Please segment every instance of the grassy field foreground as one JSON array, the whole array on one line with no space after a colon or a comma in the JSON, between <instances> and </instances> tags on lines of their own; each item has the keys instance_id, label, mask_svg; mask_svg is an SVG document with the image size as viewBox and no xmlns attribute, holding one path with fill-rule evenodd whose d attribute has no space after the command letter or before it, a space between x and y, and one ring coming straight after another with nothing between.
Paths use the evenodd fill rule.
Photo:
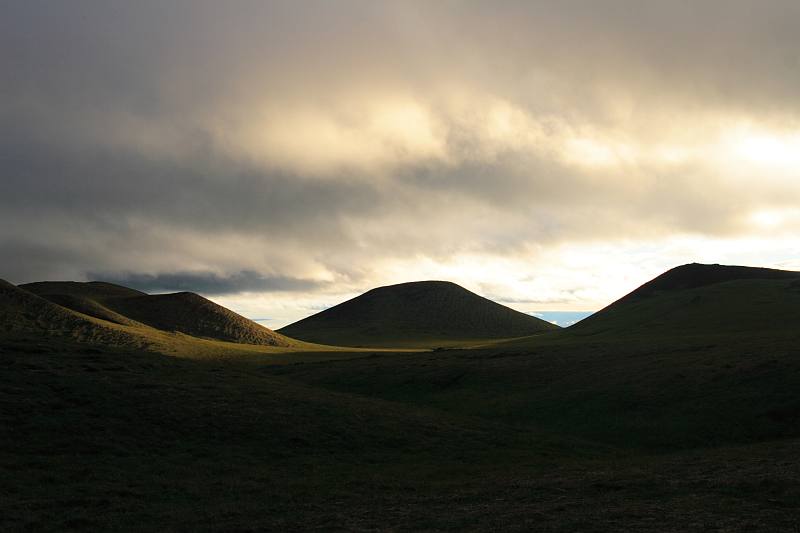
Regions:
<instances>
[{"instance_id":1,"label":"grassy field foreground","mask_svg":"<svg viewBox=\"0 0 800 533\"><path fill-rule=\"evenodd\" d=\"M669 271L575 327L520 338L469 343L470 347L407 351L318 346L287 339L285 346L240 344L186 335L194 321L178 321L177 332L158 322L162 299L148 296L134 311L139 320L124 323L120 301L66 295L72 310L6 283L0 349L0 531L296 531L319 530L394 531L790 531L800 531L800 332L800 293L796 274L688 264ZM204 325L206 334L270 335L199 299L167 298L167 317L176 308L225 319ZM84 293L95 285L68 285Z\"/></svg>"},{"instance_id":2,"label":"grassy field foreground","mask_svg":"<svg viewBox=\"0 0 800 533\"><path fill-rule=\"evenodd\" d=\"M269 530L332 530L747 531L794 531L800 523L800 467L796 458L800 448L797 438L671 450L661 454L622 444L598 444L504 417L486 416L469 403L460 408L434 401L411 401L389 391L382 395L307 383L312 372L392 361L427 369L420 355L372 356L339 361L274 366L277 361L196 361L121 350L103 353L94 348L4 343L0 360L0 469L0 529L7 531L74 530L246 531ZM426 354L450 359L464 352Z\"/></svg>"}]
</instances>

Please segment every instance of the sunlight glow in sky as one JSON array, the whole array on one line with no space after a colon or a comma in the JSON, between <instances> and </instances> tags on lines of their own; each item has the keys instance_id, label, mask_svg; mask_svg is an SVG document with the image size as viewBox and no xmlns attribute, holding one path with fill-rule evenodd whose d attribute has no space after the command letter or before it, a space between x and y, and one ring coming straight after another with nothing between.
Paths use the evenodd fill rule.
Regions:
<instances>
[{"instance_id":1,"label":"sunlight glow in sky","mask_svg":"<svg viewBox=\"0 0 800 533\"><path fill-rule=\"evenodd\" d=\"M796 74L800 4L794 1L710 0L698 4L623 0L463 2L271 2L188 0L112 3L80 0L60 3L11 2L0 19L0 146L0 255L13 258L0 274L15 283L46 279L106 279L160 293L189 287L250 317L268 317L275 328L380 285L423 279L446 279L525 312L596 310L673 266L693 261L793 268L800 264L800 87Z\"/></svg>"},{"instance_id":2,"label":"sunlight glow in sky","mask_svg":"<svg viewBox=\"0 0 800 533\"><path fill-rule=\"evenodd\" d=\"M731 148L732 154L745 161L768 170L776 170L783 174L793 173L797 175L800 171L800 133L786 135L778 133L764 132L756 134L743 134L734 139Z\"/></svg>"}]
</instances>

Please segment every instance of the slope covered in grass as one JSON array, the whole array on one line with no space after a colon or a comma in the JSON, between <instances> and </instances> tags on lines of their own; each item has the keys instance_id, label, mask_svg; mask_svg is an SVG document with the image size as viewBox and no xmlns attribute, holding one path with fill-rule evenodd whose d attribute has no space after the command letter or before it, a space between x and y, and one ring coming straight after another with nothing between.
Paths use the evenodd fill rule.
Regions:
<instances>
[{"instance_id":1,"label":"slope covered in grass","mask_svg":"<svg viewBox=\"0 0 800 533\"><path fill-rule=\"evenodd\" d=\"M75 282L40 282L20 286L53 302L87 315L128 326L145 325L163 331L184 333L191 336L237 343L286 347L298 344L290 339L235 313L196 294L186 292L161 295L150 295L114 284L98 282L81 283Z\"/></svg>"},{"instance_id":2,"label":"slope covered in grass","mask_svg":"<svg viewBox=\"0 0 800 533\"><path fill-rule=\"evenodd\" d=\"M720 335L746 331L786 331L788 326L800 322L800 272L733 266L691 264L674 268L640 287L569 329L567 335L651 335L678 334Z\"/></svg>"},{"instance_id":3,"label":"slope covered in grass","mask_svg":"<svg viewBox=\"0 0 800 533\"><path fill-rule=\"evenodd\" d=\"M350 357L339 348L315 345L286 338L282 345L266 344L249 344L192 336L171 328L169 332L129 318L108 308L128 299L152 298L142 293L109 285L111 295L100 284L64 282L26 285L42 292L48 300L25 289L3 281L0 285L0 341L16 349L57 350L76 341L84 345L87 350L113 352L120 349L132 349L194 359L268 358L284 362ZM187 321L198 315L189 313ZM190 313L195 310L189 305ZM210 327L218 327L213 322ZM285 338L276 334L279 339Z\"/></svg>"},{"instance_id":4,"label":"slope covered in grass","mask_svg":"<svg viewBox=\"0 0 800 533\"><path fill-rule=\"evenodd\" d=\"M383 464L386 482L409 467L419 468L420 462L437 465L445 458L459 465L460 458L524 444L533 459L552 446L543 441L534 443L515 432L505 432L493 424L430 410L317 390L271 376L247 366L217 361L193 361L127 351L86 352L83 347L66 345L47 351L9 347L0 342L0 467L0 527L3 531L30 530L245 530L260 523L271 525L270 530L286 530L287 520L295 531L310 517L301 512L311 490L319 506L333 490L339 499L350 491L340 485L349 477L349 484Z\"/></svg>"},{"instance_id":5,"label":"slope covered in grass","mask_svg":"<svg viewBox=\"0 0 800 533\"><path fill-rule=\"evenodd\" d=\"M70 310L0 279L0 332L6 337L36 338L45 336L75 339L82 342L113 346L123 345L142 346L146 343L136 335L114 324Z\"/></svg>"},{"instance_id":6,"label":"slope covered in grass","mask_svg":"<svg viewBox=\"0 0 800 533\"><path fill-rule=\"evenodd\" d=\"M343 361L273 367L270 371L307 384L341 392L430 407L465 416L474 416L636 450L668 450L800 437L800 339L796 332L786 332L782 335L745 333L740 335L643 338L574 338L559 334L544 336L511 346L410 354L400 357L385 355Z\"/></svg>"},{"instance_id":7,"label":"slope covered in grass","mask_svg":"<svg viewBox=\"0 0 800 533\"><path fill-rule=\"evenodd\" d=\"M796 272L757 267L733 266L714 264L706 264L692 263L673 268L641 286L622 299L642 298L654 295L660 292L690 289L711 285L718 283L733 281L758 279L763 280L792 280L800 278L800 273Z\"/></svg>"},{"instance_id":8,"label":"slope covered in grass","mask_svg":"<svg viewBox=\"0 0 800 533\"><path fill-rule=\"evenodd\" d=\"M800 498L800 440L786 440L736 447L706 448L662 454L622 452L532 431L498 417L491 420L456 414L434 406L333 391L275 376L242 361L194 361L126 351L87 352L80 346L48 352L9 349L0 342L0 472L0 531L19 531L407 531L679 532L697 531L794 531Z\"/></svg>"},{"instance_id":9,"label":"slope covered in grass","mask_svg":"<svg viewBox=\"0 0 800 533\"><path fill-rule=\"evenodd\" d=\"M518 337L558 329L555 325L506 307L471 292L453 283L440 281L423 281L387 286L373 289L357 297L278 330L288 336L312 342L346 346L366 346L385 347L414 345L433 347L467 343L489 339Z\"/></svg>"},{"instance_id":10,"label":"slope covered in grass","mask_svg":"<svg viewBox=\"0 0 800 533\"><path fill-rule=\"evenodd\" d=\"M278 348L203 340L146 326L124 326L81 315L6 284L0 285L5 321L13 300L34 317L55 314L52 323L79 319L126 331L143 332L182 350L212 354L203 361L164 357L127 349L87 350L84 345L7 342L0 335L0 471L0 530L93 530L304 531L308 529L462 531L794 531L800 515L800 468L796 459L800 444L800 335L794 321L747 320L725 328L702 314L715 306L700 305L694 330L635 323L647 309L619 314L618 330L584 336L567 329L478 348L396 354L342 350L338 360L292 359L227 357L244 349L262 355ZM656 291L636 299L659 308L694 291L708 291L697 302L716 295L732 310L760 301L771 309L782 290L793 291L792 279L727 279L704 285Z\"/></svg>"},{"instance_id":11,"label":"slope covered in grass","mask_svg":"<svg viewBox=\"0 0 800 533\"><path fill-rule=\"evenodd\" d=\"M132 319L160 330L181 332L193 336L237 343L287 347L297 343L292 340L194 293L183 292L174 294L156 295L148 295L136 297L116 299L108 303L114 310Z\"/></svg>"},{"instance_id":12,"label":"slope covered in grass","mask_svg":"<svg viewBox=\"0 0 800 533\"><path fill-rule=\"evenodd\" d=\"M331 363L277 368L273 371L307 383L340 391L441 408L449 412L490 418L620 446L661 450L800 437L800 327L800 279L796 273L754 269L690 265L672 270L576 326L549 334L492 343L473 349L409 355L402 358L384 356Z\"/></svg>"}]
</instances>

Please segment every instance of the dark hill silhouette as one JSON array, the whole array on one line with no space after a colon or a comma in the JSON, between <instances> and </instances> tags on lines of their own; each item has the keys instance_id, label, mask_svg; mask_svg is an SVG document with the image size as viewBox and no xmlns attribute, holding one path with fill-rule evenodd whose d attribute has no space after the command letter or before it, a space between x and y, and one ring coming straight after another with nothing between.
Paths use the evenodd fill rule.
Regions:
<instances>
[{"instance_id":1,"label":"dark hill silhouette","mask_svg":"<svg viewBox=\"0 0 800 533\"><path fill-rule=\"evenodd\" d=\"M709 265L693 263L674 268L657 277L570 328L569 332L579 334L628 334L669 332L722 334L733 331L784 329L786 324L800 319L800 272L738 266Z\"/></svg>"},{"instance_id":2,"label":"dark hill silhouette","mask_svg":"<svg viewBox=\"0 0 800 533\"><path fill-rule=\"evenodd\" d=\"M24 284L19 285L20 288L46 298L51 295L67 295L84 298L88 298L102 303L103 301L113 298L139 296L143 296L147 293L112 283L94 281L88 282L58 281L43 281Z\"/></svg>"},{"instance_id":3,"label":"dark hill silhouette","mask_svg":"<svg viewBox=\"0 0 800 533\"><path fill-rule=\"evenodd\" d=\"M444 346L479 340L526 336L559 328L552 324L509 308L475 294L451 282L437 281L421 281L387 286L373 289L357 297L278 330L283 334L306 341L344 346L390 347L415 345L421 347Z\"/></svg>"},{"instance_id":4,"label":"dark hill silhouette","mask_svg":"<svg viewBox=\"0 0 800 533\"><path fill-rule=\"evenodd\" d=\"M114 310L132 319L158 329L169 331L177 331L194 336L239 343L274 346L289 346L293 344L292 340L233 312L226 308L196 294L187 292L158 295L149 295L127 298L114 299L108 303Z\"/></svg>"},{"instance_id":5,"label":"dark hill silhouette","mask_svg":"<svg viewBox=\"0 0 800 533\"><path fill-rule=\"evenodd\" d=\"M196 294L187 292L159 295L152 295L110 283L98 282L39 282L19 286L53 302L78 312L122 325L144 325L163 331L178 332L193 336L238 343L272 346L292 346L293 341Z\"/></svg>"},{"instance_id":6,"label":"dark hill silhouette","mask_svg":"<svg viewBox=\"0 0 800 533\"><path fill-rule=\"evenodd\" d=\"M641 286L622 299L631 298L640 298L654 295L660 291L669 291L691 289L729 281L758 279L783 280L800 278L800 273L796 272L765 268L740 266L730 266L715 264L710 265L706 264L692 263L673 268Z\"/></svg>"}]
</instances>

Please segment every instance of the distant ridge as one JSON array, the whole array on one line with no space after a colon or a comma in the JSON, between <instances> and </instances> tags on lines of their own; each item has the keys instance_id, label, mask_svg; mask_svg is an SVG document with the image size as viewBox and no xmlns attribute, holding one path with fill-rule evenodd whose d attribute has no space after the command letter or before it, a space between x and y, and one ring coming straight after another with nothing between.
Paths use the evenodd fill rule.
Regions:
<instances>
[{"instance_id":1,"label":"distant ridge","mask_svg":"<svg viewBox=\"0 0 800 533\"><path fill-rule=\"evenodd\" d=\"M412 344L421 347L445 346L471 341L525 336L560 328L550 323L514 310L482 297L450 282L440 281L420 281L375 288L359 296L280 329L277 332L305 341L345 346L392 347Z\"/></svg>"},{"instance_id":2,"label":"distant ridge","mask_svg":"<svg viewBox=\"0 0 800 533\"><path fill-rule=\"evenodd\" d=\"M570 328L570 332L584 334L692 333L722 333L734 331L785 329L784 324L800 320L800 272L740 266L710 265L693 263L674 268L660 275Z\"/></svg>"},{"instance_id":3,"label":"distant ridge","mask_svg":"<svg viewBox=\"0 0 800 533\"><path fill-rule=\"evenodd\" d=\"M97 318L125 326L145 325L163 331L178 332L197 337L238 343L271 346L290 346L294 344L292 340L233 312L197 294L186 292L161 295L151 295L126 287L104 282L37 282L23 285L19 287L66 308Z\"/></svg>"},{"instance_id":4,"label":"distant ridge","mask_svg":"<svg viewBox=\"0 0 800 533\"><path fill-rule=\"evenodd\" d=\"M52 295L66 295L77 296L102 301L112 298L139 296L144 296L146 293L134 289L111 283L94 281L86 282L62 281L44 281L22 284L18 287L44 297Z\"/></svg>"}]
</instances>

